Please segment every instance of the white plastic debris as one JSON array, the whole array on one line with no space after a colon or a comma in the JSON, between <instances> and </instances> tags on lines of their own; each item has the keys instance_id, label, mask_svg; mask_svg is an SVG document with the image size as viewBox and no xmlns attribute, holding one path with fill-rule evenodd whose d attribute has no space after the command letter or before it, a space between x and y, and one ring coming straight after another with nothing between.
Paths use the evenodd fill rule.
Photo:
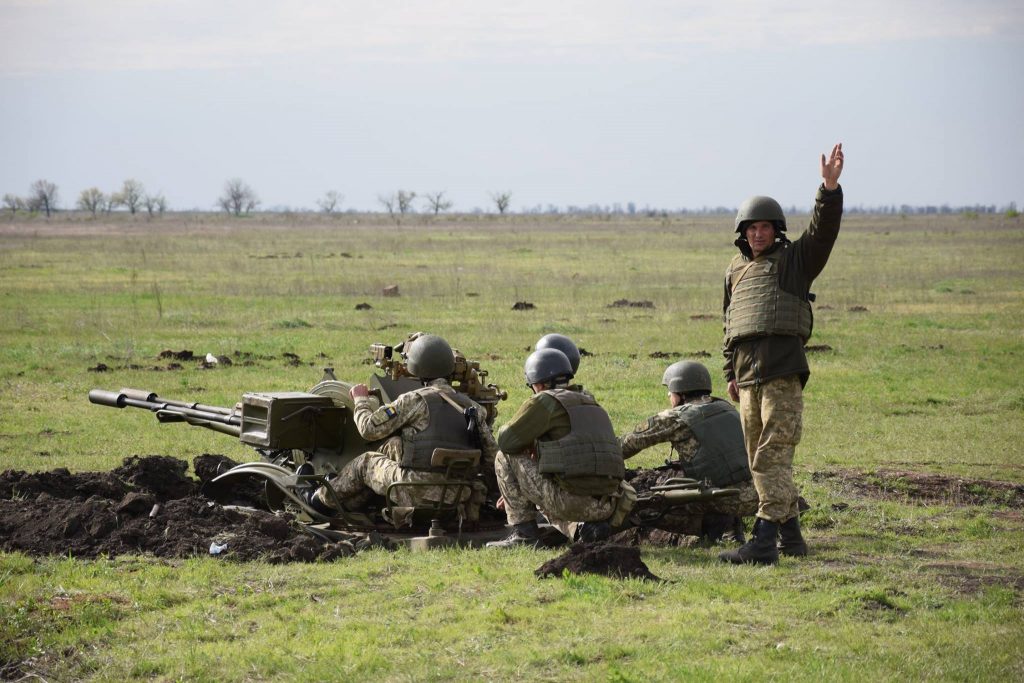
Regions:
<instances>
[{"instance_id":1,"label":"white plastic debris","mask_svg":"<svg viewBox=\"0 0 1024 683\"><path fill-rule=\"evenodd\" d=\"M205 359L208 364L218 364L219 361L215 355L211 353L207 353Z\"/></svg>"},{"instance_id":2,"label":"white plastic debris","mask_svg":"<svg viewBox=\"0 0 1024 683\"><path fill-rule=\"evenodd\" d=\"M215 542L211 543L209 550L210 555L218 555L227 550L228 546L226 543L222 545Z\"/></svg>"}]
</instances>

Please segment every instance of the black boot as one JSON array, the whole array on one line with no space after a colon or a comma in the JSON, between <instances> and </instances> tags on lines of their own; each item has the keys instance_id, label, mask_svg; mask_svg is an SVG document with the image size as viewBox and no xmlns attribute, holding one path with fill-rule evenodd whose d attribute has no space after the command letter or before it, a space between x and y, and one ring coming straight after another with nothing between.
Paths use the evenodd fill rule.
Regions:
<instances>
[{"instance_id":1,"label":"black boot","mask_svg":"<svg viewBox=\"0 0 1024 683\"><path fill-rule=\"evenodd\" d=\"M606 522L584 522L577 527L574 540L578 542L589 543L594 543L604 541L612 535L613 531L610 525Z\"/></svg>"},{"instance_id":2,"label":"black boot","mask_svg":"<svg viewBox=\"0 0 1024 683\"><path fill-rule=\"evenodd\" d=\"M738 549L724 552L719 554L719 560L735 564L776 564L778 560L778 550L776 546L779 528L777 523L758 518L755 522L753 533L753 537Z\"/></svg>"},{"instance_id":3,"label":"black boot","mask_svg":"<svg viewBox=\"0 0 1024 683\"><path fill-rule=\"evenodd\" d=\"M805 557L808 553L808 549L800 531L799 515L791 518L779 526L780 537L779 550L783 555L795 557Z\"/></svg>"},{"instance_id":4,"label":"black boot","mask_svg":"<svg viewBox=\"0 0 1024 683\"><path fill-rule=\"evenodd\" d=\"M737 516L732 518L732 527L730 531L726 536L726 540L729 540L743 545L746 541L745 532L745 526L742 517Z\"/></svg>"},{"instance_id":5,"label":"black boot","mask_svg":"<svg viewBox=\"0 0 1024 683\"><path fill-rule=\"evenodd\" d=\"M519 546L536 547L540 541L540 535L538 526L535 520L531 521L515 524L511 533L504 539L497 541L488 542L485 547L494 548L510 548Z\"/></svg>"},{"instance_id":6,"label":"black boot","mask_svg":"<svg viewBox=\"0 0 1024 683\"><path fill-rule=\"evenodd\" d=\"M722 541L724 535L732 530L734 518L732 516L718 513L709 512L704 514L701 524L701 541L706 544L711 545Z\"/></svg>"}]
</instances>

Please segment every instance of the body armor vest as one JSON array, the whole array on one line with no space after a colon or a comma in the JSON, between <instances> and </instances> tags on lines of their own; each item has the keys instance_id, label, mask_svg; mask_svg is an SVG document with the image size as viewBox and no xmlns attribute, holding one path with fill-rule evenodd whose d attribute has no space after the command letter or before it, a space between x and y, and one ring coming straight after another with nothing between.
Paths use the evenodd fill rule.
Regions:
<instances>
[{"instance_id":1,"label":"body armor vest","mask_svg":"<svg viewBox=\"0 0 1024 683\"><path fill-rule=\"evenodd\" d=\"M688 426L699 443L698 450L690 462L684 464L684 475L696 479L709 481L715 486L721 487L752 480L739 415L729 403L721 399L715 399L709 403L699 404L683 404L674 410L677 419Z\"/></svg>"},{"instance_id":2,"label":"body armor vest","mask_svg":"<svg viewBox=\"0 0 1024 683\"><path fill-rule=\"evenodd\" d=\"M813 321L810 303L805 299L782 290L779 281L779 263L786 250L781 248L770 254L749 262L738 256L731 262L728 276L731 298L726 314L725 327L725 347L730 348L735 342L749 338L770 335L787 335L798 336L805 342L811 335Z\"/></svg>"},{"instance_id":3,"label":"body armor vest","mask_svg":"<svg viewBox=\"0 0 1024 683\"><path fill-rule=\"evenodd\" d=\"M431 458L436 447L460 450L479 449L477 433L467 430L468 422L464 414L458 411L440 396L440 390L434 389L420 394L426 402L428 410L428 425L424 430L410 435L411 429L403 431L403 448L400 466L418 470L445 472L445 468L431 467ZM455 393L449 395L455 402L467 408L473 404L465 397Z\"/></svg>"},{"instance_id":4,"label":"body armor vest","mask_svg":"<svg viewBox=\"0 0 1024 683\"><path fill-rule=\"evenodd\" d=\"M568 413L570 420L570 432L562 438L552 441L537 441L538 470L541 474L554 476L561 486L569 492L584 495L604 495L616 492L625 474L625 467L621 449L608 414L598 405L591 395L561 389L555 389L542 392L554 397Z\"/></svg>"}]
</instances>

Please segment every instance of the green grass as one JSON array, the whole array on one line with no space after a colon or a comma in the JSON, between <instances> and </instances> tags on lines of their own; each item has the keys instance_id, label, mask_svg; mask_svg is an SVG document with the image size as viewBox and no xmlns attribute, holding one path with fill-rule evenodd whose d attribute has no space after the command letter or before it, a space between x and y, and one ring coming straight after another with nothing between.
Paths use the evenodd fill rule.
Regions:
<instances>
[{"instance_id":1,"label":"green grass","mask_svg":"<svg viewBox=\"0 0 1024 683\"><path fill-rule=\"evenodd\" d=\"M49 679L248 680L722 680L1011 680L1024 678L1022 513L998 502L973 507L872 498L812 472L835 468L870 471L891 468L1024 483L1024 275L1024 229L1006 217L853 217L846 220L831 262L816 284L815 342L833 350L811 354L803 440L797 452L797 482L814 507L804 518L813 556L771 568L728 567L717 562L714 549L643 549L644 559L664 585L590 577L537 580L531 572L556 551L369 553L321 566L230 564L206 557L179 563L136 558L91 561L0 555L0 662ZM605 405L620 432L664 406L660 375L670 360L649 358L656 351L706 358L720 396L721 279L733 249L729 218L452 217L396 226L373 216L255 216L246 221L187 214L153 221L62 219L0 221L0 448L3 468L106 470L133 454L167 454L188 460L207 451L247 460L253 453L228 437L179 425L161 426L144 411L117 411L88 404L89 388L144 387L165 396L231 406L246 391L309 389L328 365L345 380L367 378L366 349L371 342L397 342L414 329L443 334L510 392L499 425L527 395L520 373L527 347L551 330L569 334L588 351L579 378ZM164 349L258 357L254 365L153 371ZM622 298L654 301L655 309L608 307ZM658 447L635 458L640 465L658 464L667 453ZM399 284L401 297L382 297L382 287ZM511 311L522 300L536 304L533 311ZM101 362L115 370L90 372Z\"/></svg>"}]
</instances>

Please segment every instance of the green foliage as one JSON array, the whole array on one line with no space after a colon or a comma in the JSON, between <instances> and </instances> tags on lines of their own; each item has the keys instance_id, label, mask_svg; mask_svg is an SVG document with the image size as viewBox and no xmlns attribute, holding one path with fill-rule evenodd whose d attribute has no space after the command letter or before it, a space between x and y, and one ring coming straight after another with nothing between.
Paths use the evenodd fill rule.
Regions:
<instances>
[{"instance_id":1,"label":"green foliage","mask_svg":"<svg viewBox=\"0 0 1024 683\"><path fill-rule=\"evenodd\" d=\"M537 581L532 571L558 551L389 553L374 551L326 565L231 564L207 557L176 563L140 558L87 561L0 555L0 667L12 665L10 678L205 680L728 680L1019 679L1023 657L1021 516L996 489L967 489L986 504L919 500L909 479L877 477L888 498L814 472L890 468L1021 482L1020 444L1024 442L1024 367L1023 232L998 216L981 215L967 224L959 217L849 216L829 266L817 281L815 340L834 350L813 355L796 479L813 507L803 518L813 555L766 569L719 564L716 549L643 549L643 558L663 585L579 575ZM134 454L162 453L187 460L207 451L247 460L255 454L228 437L182 425L158 425L148 413L101 409L85 401L89 388L145 387L164 396L232 406L245 391L309 389L329 364L340 379L367 379L366 352L370 342L397 342L414 329L440 333L486 369L511 394L497 420L504 423L527 394L520 377L527 350L545 332L567 332L592 355L584 357L579 379L606 405L620 433L665 406L661 372L676 358L699 358L711 368L717 396L726 393L719 371L721 274L732 252L730 219L527 217L435 219L429 226L350 216L277 218L257 213L242 226L224 216L164 218L159 235L118 219L90 220L87 236L75 222L12 223L0 252L0 443L5 469L107 470ZM250 358L206 371L195 360L170 370L161 350ZM658 465L667 453L656 448L637 456L630 465ZM653 301L654 309L609 307L619 299ZM382 288L398 283L401 296L382 297ZM511 311L512 303L534 302L534 311Z\"/></svg>"}]
</instances>

